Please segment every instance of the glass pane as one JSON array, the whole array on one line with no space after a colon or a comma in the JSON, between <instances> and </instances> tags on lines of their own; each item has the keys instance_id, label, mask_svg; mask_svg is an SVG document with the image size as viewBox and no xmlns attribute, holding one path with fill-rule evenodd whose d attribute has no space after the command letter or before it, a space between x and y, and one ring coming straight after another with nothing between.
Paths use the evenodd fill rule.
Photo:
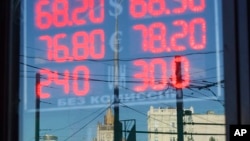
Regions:
<instances>
[{"instance_id":1,"label":"glass pane","mask_svg":"<svg viewBox=\"0 0 250 141\"><path fill-rule=\"evenodd\" d=\"M165 140L176 141L184 141L205 140L210 141L225 140L224 91L222 36L221 0L23 0L23 15L20 83L21 83L20 95L21 99L20 137L22 141L120 141L161 141Z\"/></svg>"}]
</instances>

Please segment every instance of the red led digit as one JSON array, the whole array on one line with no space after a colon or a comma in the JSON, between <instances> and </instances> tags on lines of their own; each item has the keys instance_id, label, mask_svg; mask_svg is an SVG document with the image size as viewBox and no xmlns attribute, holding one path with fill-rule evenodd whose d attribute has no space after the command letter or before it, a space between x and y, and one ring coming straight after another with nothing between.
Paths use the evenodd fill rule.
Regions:
<instances>
[{"instance_id":1,"label":"red led digit","mask_svg":"<svg viewBox=\"0 0 250 141\"><path fill-rule=\"evenodd\" d=\"M91 22L96 23L102 23L104 19L104 0L99 0L98 6L95 6L98 4L95 4L94 0L90 0L89 3L90 10L89 13L89 17ZM97 15L96 11L100 11L99 12Z\"/></svg>"},{"instance_id":2,"label":"red led digit","mask_svg":"<svg viewBox=\"0 0 250 141\"><path fill-rule=\"evenodd\" d=\"M68 0L55 0L53 3L52 7L53 13L53 22L56 27L62 27L68 24L68 17L69 19L68 12Z\"/></svg>"},{"instance_id":3,"label":"red led digit","mask_svg":"<svg viewBox=\"0 0 250 141\"><path fill-rule=\"evenodd\" d=\"M57 34L54 36L54 40L53 44L54 48L54 60L57 62L64 62L69 59L69 50L67 46L63 45L59 45L59 39L64 39L66 36L66 34L62 33L61 34Z\"/></svg>"},{"instance_id":4,"label":"red led digit","mask_svg":"<svg viewBox=\"0 0 250 141\"><path fill-rule=\"evenodd\" d=\"M147 2L146 4L145 0L130 0L129 9L130 9L129 11L132 17L135 18L141 18L145 16L147 12Z\"/></svg>"},{"instance_id":5,"label":"red led digit","mask_svg":"<svg viewBox=\"0 0 250 141\"><path fill-rule=\"evenodd\" d=\"M48 29L52 24L52 17L51 13L48 12L43 9L43 7L49 5L50 3L50 1L48 0L41 0L37 2L35 6L35 25L40 29Z\"/></svg>"},{"instance_id":6,"label":"red led digit","mask_svg":"<svg viewBox=\"0 0 250 141\"><path fill-rule=\"evenodd\" d=\"M72 13L72 19L74 23L74 24L78 25L82 25L86 23L86 20L82 18L79 19L79 14L82 14L87 11L89 6L88 3L89 0L82 0L82 6L78 8L75 8Z\"/></svg>"},{"instance_id":7,"label":"red led digit","mask_svg":"<svg viewBox=\"0 0 250 141\"><path fill-rule=\"evenodd\" d=\"M139 25L134 25L133 28L135 30L140 30L141 31L142 39L142 47L143 51L147 51L148 49L148 30L146 26L142 24L137 24Z\"/></svg>"},{"instance_id":8,"label":"red led digit","mask_svg":"<svg viewBox=\"0 0 250 141\"><path fill-rule=\"evenodd\" d=\"M138 73L134 74L134 78L139 79L143 80L142 81L142 84L135 86L134 89L135 91L140 92L145 91L148 87L149 83L148 74L149 69L148 68L147 62L146 62L143 60L137 60L133 62L134 66L137 66L141 68L141 71Z\"/></svg>"},{"instance_id":9,"label":"red led digit","mask_svg":"<svg viewBox=\"0 0 250 141\"><path fill-rule=\"evenodd\" d=\"M192 49L197 50L201 50L205 48L206 46L206 21L202 18L196 18L192 20L189 24L189 32L190 34L189 39L189 43ZM196 37L199 37L200 39L200 41L197 41ZM198 35L196 34L201 33ZM201 28L198 28L199 27Z\"/></svg>"},{"instance_id":10,"label":"red led digit","mask_svg":"<svg viewBox=\"0 0 250 141\"><path fill-rule=\"evenodd\" d=\"M181 2L181 7L174 8L172 12L175 14L182 14L186 12L188 6L188 2L187 4L188 0L179 0L180 4Z\"/></svg>"},{"instance_id":11,"label":"red led digit","mask_svg":"<svg viewBox=\"0 0 250 141\"><path fill-rule=\"evenodd\" d=\"M67 70L65 70L64 73L59 73L55 71L56 72L53 72L54 83L58 85L62 85L64 90L64 93L69 94L69 71Z\"/></svg>"},{"instance_id":12,"label":"red led digit","mask_svg":"<svg viewBox=\"0 0 250 141\"><path fill-rule=\"evenodd\" d=\"M166 62L162 59L153 59L150 63L149 65L150 81L151 88L154 90L162 90L166 87L167 83L167 67ZM155 78L155 73L156 71L154 70L158 70L161 71L161 76L159 78ZM160 69L157 69L156 67L159 66L158 68Z\"/></svg>"},{"instance_id":13,"label":"red led digit","mask_svg":"<svg viewBox=\"0 0 250 141\"><path fill-rule=\"evenodd\" d=\"M72 37L73 51L73 55L74 59L79 60L83 60L88 58L89 54L89 38L87 33L82 31L74 33Z\"/></svg>"},{"instance_id":14,"label":"red led digit","mask_svg":"<svg viewBox=\"0 0 250 141\"><path fill-rule=\"evenodd\" d=\"M75 67L75 68L73 72L73 90L75 94L75 95L80 96L85 96L89 91L90 86L89 85L89 69L85 66L79 66ZM81 75L83 76L79 78L79 72L85 73L83 74L85 75ZM80 82L84 85L80 86L81 87L83 88L79 89L79 82Z\"/></svg>"},{"instance_id":15,"label":"red led digit","mask_svg":"<svg viewBox=\"0 0 250 141\"><path fill-rule=\"evenodd\" d=\"M167 30L165 25L163 24L165 23L157 22L152 24L149 27L149 40L148 42L150 51L153 53L161 53L165 51L167 47L166 44L167 44L166 41L166 34ZM158 42L158 47L154 44ZM158 32L158 33L155 32L159 31Z\"/></svg>"},{"instance_id":16,"label":"red led digit","mask_svg":"<svg viewBox=\"0 0 250 141\"><path fill-rule=\"evenodd\" d=\"M148 5L148 13L152 15L153 16L159 16L163 14L165 11L166 13L165 8L165 0L149 0ZM156 4L158 8L159 6L158 10L156 7L155 9L156 5L155 7ZM169 11L168 9L167 11Z\"/></svg>"},{"instance_id":17,"label":"red led digit","mask_svg":"<svg viewBox=\"0 0 250 141\"><path fill-rule=\"evenodd\" d=\"M194 12L200 12L204 11L204 10L206 6L205 0L198 0L199 2L198 6L197 4L196 6L195 1L198 1L196 0L189 0L189 9Z\"/></svg>"},{"instance_id":18,"label":"red led digit","mask_svg":"<svg viewBox=\"0 0 250 141\"><path fill-rule=\"evenodd\" d=\"M175 57L177 58L173 59L172 64L172 74L173 72L172 81L175 88L184 88L188 86L190 82L189 68L190 68L189 64L189 60L186 57L182 56L180 57ZM181 69L182 67L181 73L182 73L181 77L181 82L178 82L177 79L178 76L176 74L177 65L175 64L180 63L181 63Z\"/></svg>"},{"instance_id":19,"label":"red led digit","mask_svg":"<svg viewBox=\"0 0 250 141\"><path fill-rule=\"evenodd\" d=\"M186 47L183 45L177 45L177 40L180 39L181 39L187 36L188 32L188 23L187 25L186 21L182 20L177 20L173 22L173 25L176 26L180 26L182 28L181 32L176 33L172 35L170 39L171 47L174 51L182 51L186 50Z\"/></svg>"},{"instance_id":20,"label":"red led digit","mask_svg":"<svg viewBox=\"0 0 250 141\"><path fill-rule=\"evenodd\" d=\"M50 70L48 69L44 69L46 68L39 70L39 77L35 78L38 79L36 85L36 94L39 98L44 99L50 98L51 96L50 94L42 91L43 87L49 86L52 82L52 76L53 76ZM44 78L45 77L47 78Z\"/></svg>"},{"instance_id":21,"label":"red led digit","mask_svg":"<svg viewBox=\"0 0 250 141\"><path fill-rule=\"evenodd\" d=\"M47 50L47 56L48 60L53 60L53 49L52 48L53 44L53 40L51 36L45 35L44 36L40 36L39 39L39 40L46 41L47 44L46 45L48 49Z\"/></svg>"},{"instance_id":22,"label":"red led digit","mask_svg":"<svg viewBox=\"0 0 250 141\"><path fill-rule=\"evenodd\" d=\"M105 47L104 43L105 37L103 30L99 29L98 29L91 31L91 32L89 36L91 37L89 37L90 39L90 54L93 59L100 59L104 58L105 52ZM100 51L98 53L96 48L98 47L101 49L97 49ZM98 38L99 40L99 41L97 40Z\"/></svg>"}]
</instances>

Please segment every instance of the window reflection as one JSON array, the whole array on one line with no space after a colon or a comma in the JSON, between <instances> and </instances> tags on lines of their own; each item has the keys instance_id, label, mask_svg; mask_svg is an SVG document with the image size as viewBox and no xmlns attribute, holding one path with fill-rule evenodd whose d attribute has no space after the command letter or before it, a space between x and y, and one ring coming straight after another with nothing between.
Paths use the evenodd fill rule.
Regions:
<instances>
[{"instance_id":1,"label":"window reflection","mask_svg":"<svg viewBox=\"0 0 250 141\"><path fill-rule=\"evenodd\" d=\"M23 36L20 79L22 85L20 92L22 107L21 129L22 140L56 140L71 141L76 140L113 141L146 140L151 141L176 140L181 138L188 141L197 140L225 140L224 91L224 82L222 57L221 12L221 1L217 0L126 0L38 0L31 1L23 0L24 11Z\"/></svg>"}]
</instances>

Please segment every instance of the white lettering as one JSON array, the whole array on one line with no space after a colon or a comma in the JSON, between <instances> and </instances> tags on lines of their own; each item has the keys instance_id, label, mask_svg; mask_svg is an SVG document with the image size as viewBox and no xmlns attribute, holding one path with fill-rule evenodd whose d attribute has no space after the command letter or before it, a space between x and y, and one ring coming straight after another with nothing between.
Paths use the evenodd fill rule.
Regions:
<instances>
[{"instance_id":1,"label":"white lettering","mask_svg":"<svg viewBox=\"0 0 250 141\"><path fill-rule=\"evenodd\" d=\"M248 130L244 129L239 130L241 129L236 129L235 134L234 132L234 136L244 136L245 133L246 135L247 131Z\"/></svg>"},{"instance_id":2,"label":"white lettering","mask_svg":"<svg viewBox=\"0 0 250 141\"><path fill-rule=\"evenodd\" d=\"M114 74L114 67L112 66L108 66L108 76L107 74L108 78L108 86L110 90L112 90L114 85L113 80L114 82L114 76L113 78Z\"/></svg>"},{"instance_id":3,"label":"white lettering","mask_svg":"<svg viewBox=\"0 0 250 141\"><path fill-rule=\"evenodd\" d=\"M121 87L126 88L126 65L120 65L119 70L119 86ZM108 86L110 90L113 90L114 88L114 66L108 66L108 76L107 74L108 78Z\"/></svg>"},{"instance_id":4,"label":"white lettering","mask_svg":"<svg viewBox=\"0 0 250 141\"><path fill-rule=\"evenodd\" d=\"M115 0L109 0L110 5L113 7L114 7L114 11L113 13L110 9L109 11L109 15L112 16L116 17L122 13L123 9L122 5L120 4L122 3L119 3Z\"/></svg>"},{"instance_id":5,"label":"white lettering","mask_svg":"<svg viewBox=\"0 0 250 141\"><path fill-rule=\"evenodd\" d=\"M122 48L124 47L120 46L122 38L121 40L121 37L123 33L121 31L117 31L113 33L110 38L109 43L109 44L111 48L114 52L120 52L124 49ZM116 45L119 45L119 48L116 48Z\"/></svg>"},{"instance_id":6,"label":"white lettering","mask_svg":"<svg viewBox=\"0 0 250 141\"><path fill-rule=\"evenodd\" d=\"M58 99L58 106L60 107L68 105L67 104L66 99Z\"/></svg>"},{"instance_id":7,"label":"white lettering","mask_svg":"<svg viewBox=\"0 0 250 141\"><path fill-rule=\"evenodd\" d=\"M242 136L247 133L247 130L245 129L241 129L241 133L243 134L241 134Z\"/></svg>"},{"instance_id":8,"label":"white lettering","mask_svg":"<svg viewBox=\"0 0 250 141\"><path fill-rule=\"evenodd\" d=\"M100 99L101 103L109 103L111 101L111 97L109 95L105 95L104 97L103 95Z\"/></svg>"},{"instance_id":9,"label":"white lettering","mask_svg":"<svg viewBox=\"0 0 250 141\"><path fill-rule=\"evenodd\" d=\"M78 98L72 98L58 99L57 103L58 107L69 106L75 106L84 105L85 103L85 98L84 97L80 97Z\"/></svg>"},{"instance_id":10,"label":"white lettering","mask_svg":"<svg viewBox=\"0 0 250 141\"><path fill-rule=\"evenodd\" d=\"M124 88L126 88L126 76L127 78L126 73L126 65L121 65L120 68L119 80L120 84L118 84Z\"/></svg>"},{"instance_id":11,"label":"white lettering","mask_svg":"<svg viewBox=\"0 0 250 141\"><path fill-rule=\"evenodd\" d=\"M91 104L96 104L101 103L99 101L99 97L97 96L92 96L91 99Z\"/></svg>"},{"instance_id":12,"label":"white lettering","mask_svg":"<svg viewBox=\"0 0 250 141\"><path fill-rule=\"evenodd\" d=\"M71 106L75 106L76 104L76 99L74 98L69 98L68 101L68 105Z\"/></svg>"}]
</instances>

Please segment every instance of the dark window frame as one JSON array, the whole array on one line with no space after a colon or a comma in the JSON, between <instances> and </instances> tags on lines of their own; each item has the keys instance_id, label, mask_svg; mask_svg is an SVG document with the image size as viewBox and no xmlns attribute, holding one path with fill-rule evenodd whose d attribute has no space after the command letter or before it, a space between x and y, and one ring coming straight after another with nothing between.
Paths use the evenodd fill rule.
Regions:
<instances>
[{"instance_id":1,"label":"dark window frame","mask_svg":"<svg viewBox=\"0 0 250 141\"><path fill-rule=\"evenodd\" d=\"M0 140L9 141L19 141L19 109L18 111L19 105L19 92L18 88L19 78L19 59L20 37L20 18L21 20L20 11L20 6L21 0L2 0L0 6L0 18L1 16L0 25L0 44L1 52L0 50L1 64L0 75L1 75L0 79L1 83L1 90L0 95L1 93L0 104L0 114L1 112L0 121L0 129L1 134L0 136Z\"/></svg>"}]
</instances>

